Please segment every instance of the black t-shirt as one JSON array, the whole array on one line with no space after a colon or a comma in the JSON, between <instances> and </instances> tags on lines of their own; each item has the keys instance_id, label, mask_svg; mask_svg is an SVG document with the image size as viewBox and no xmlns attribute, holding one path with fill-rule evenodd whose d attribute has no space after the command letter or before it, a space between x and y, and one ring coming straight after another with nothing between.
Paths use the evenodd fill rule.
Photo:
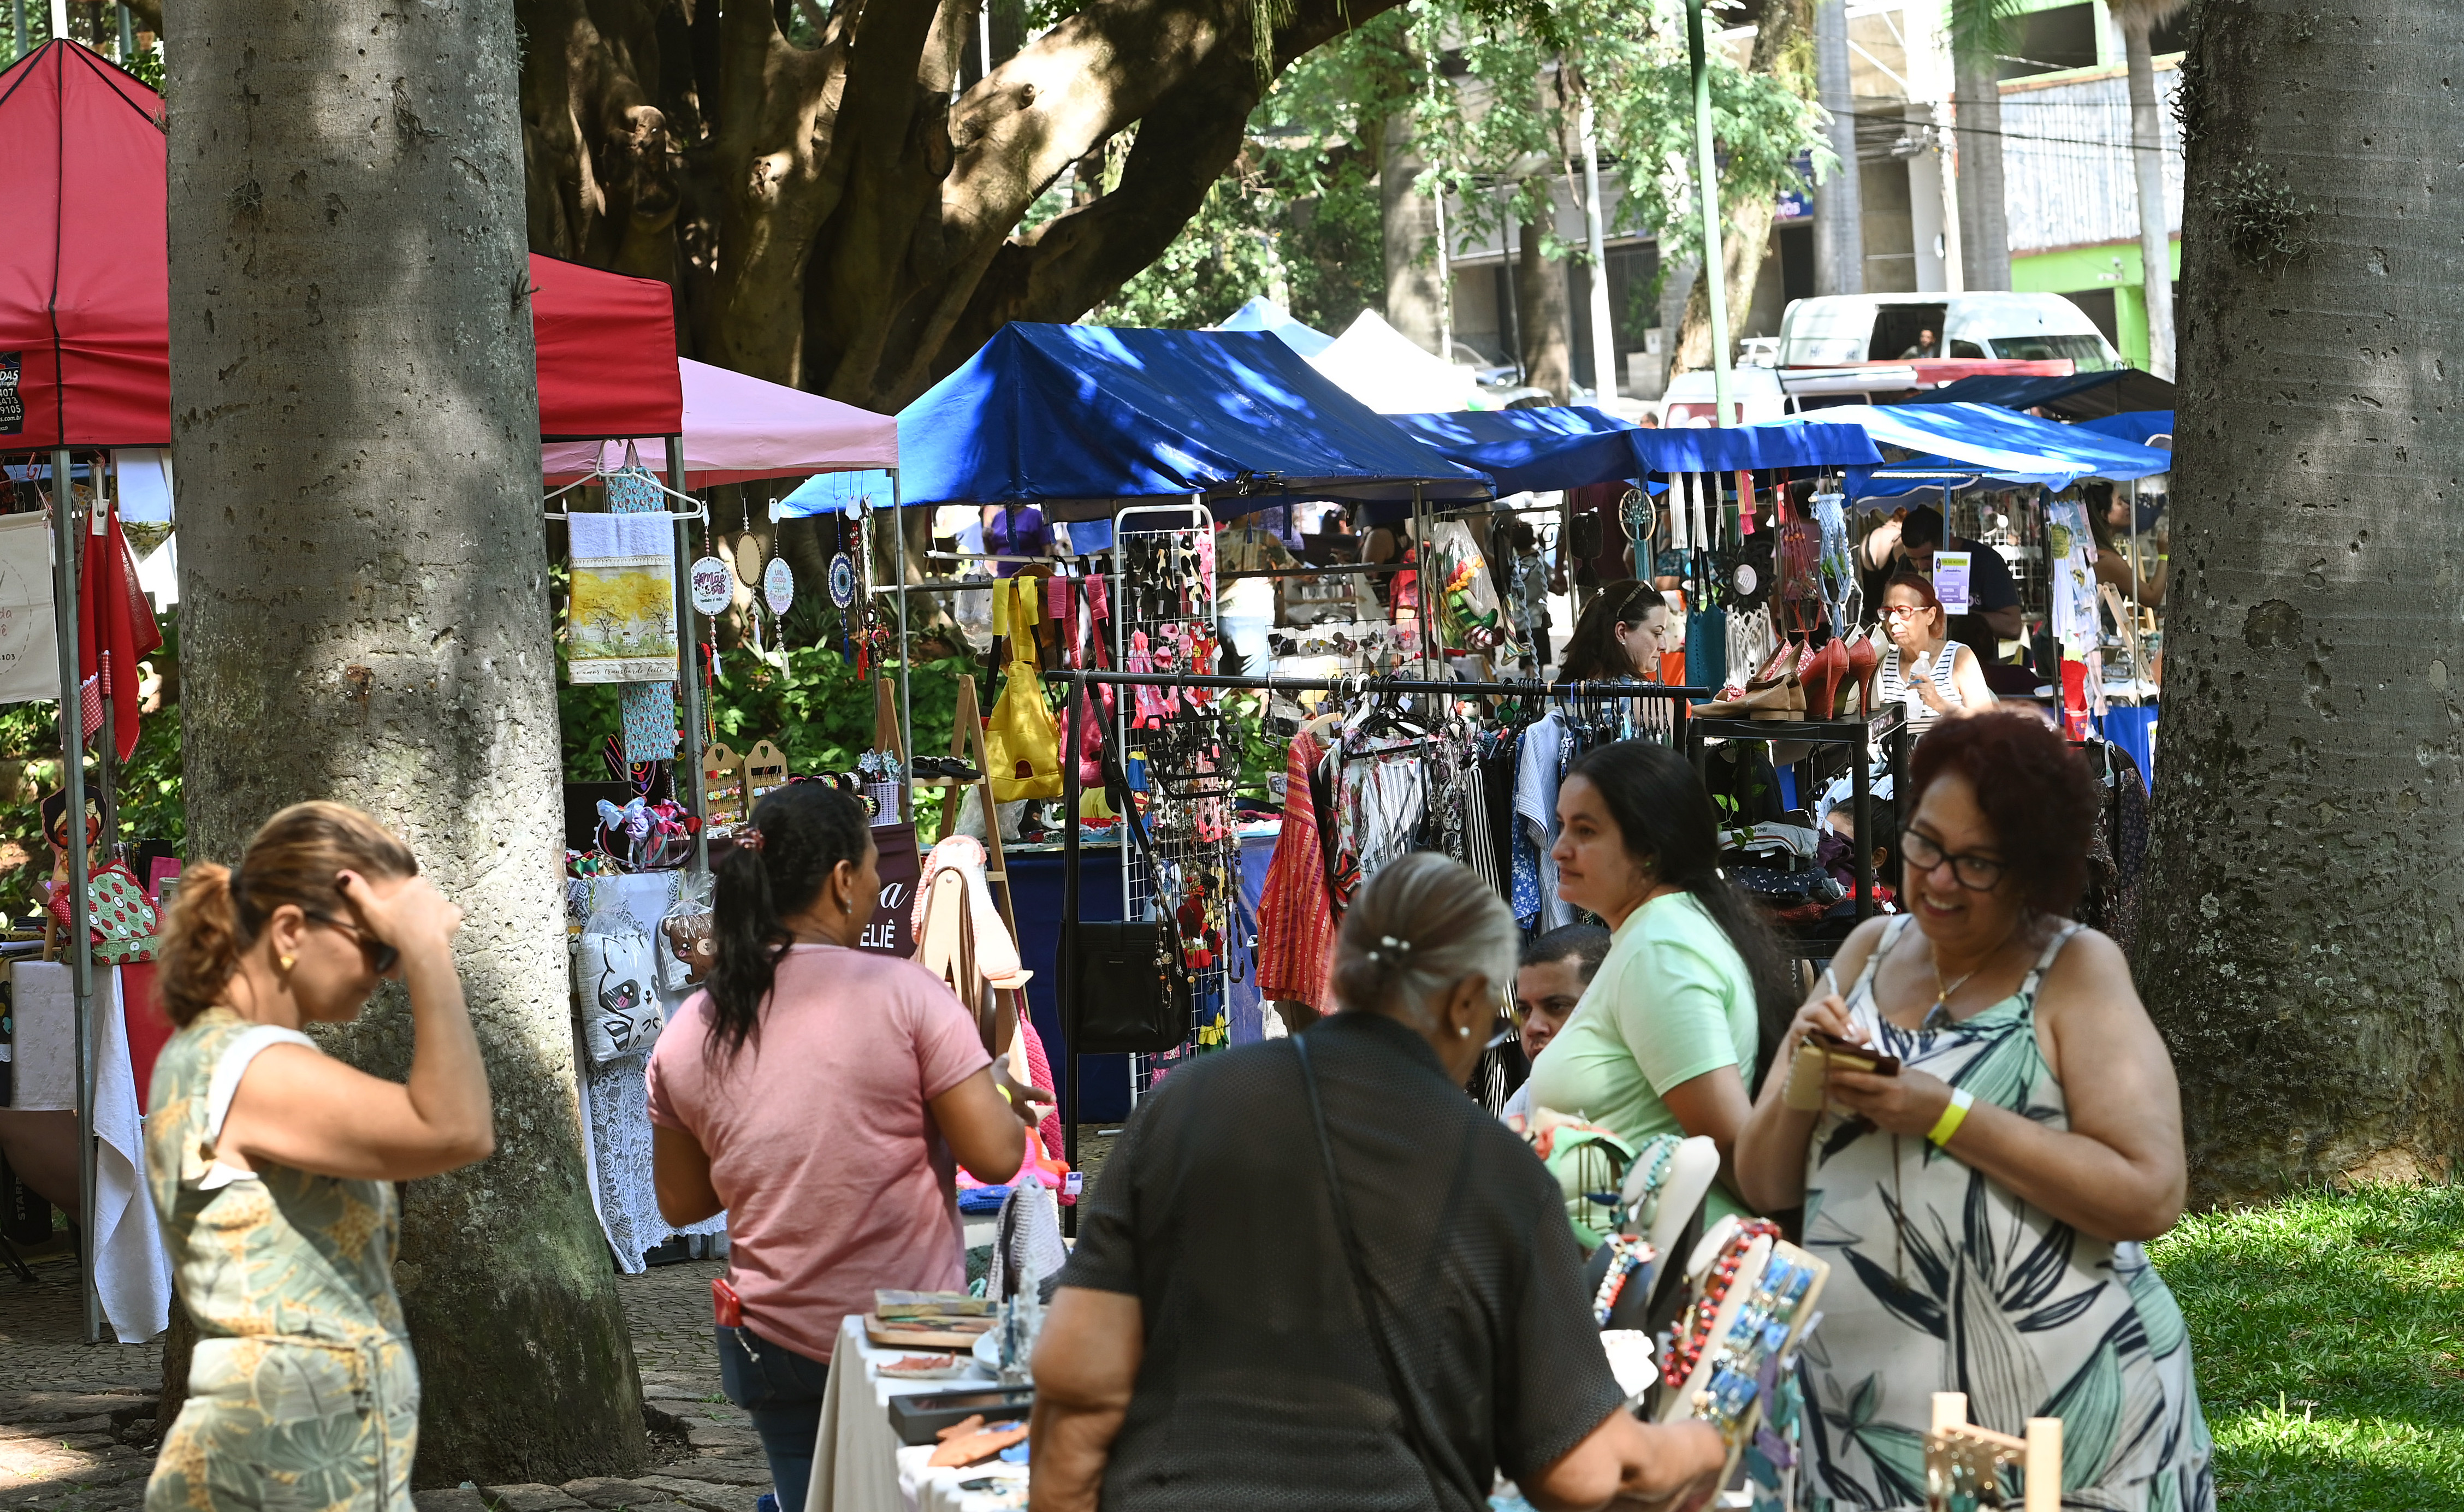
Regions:
<instances>
[{"instance_id":1,"label":"black t-shirt","mask_svg":"<svg viewBox=\"0 0 2464 1512\"><path fill-rule=\"evenodd\" d=\"M1329 1195L1294 1047L1271 1042L1224 1051L1175 1071L1138 1109L1101 1172L1062 1284L1137 1295L1141 1303L1146 1352L1101 1488L1106 1512L1199 1508L1401 1512L1432 1505L1431 1477L1418 1463L1364 1319ZM1527 1146L1451 1084L1429 1045L1405 1026L1373 1013L1338 1012L1307 1031L1330 1136L1388 1337L1428 1423L1460 1469L1436 1473L1447 1512L1483 1509L1497 1468L1515 1478L1547 1468L1587 1435L1623 1400L1600 1346L1558 1188Z\"/></svg>"},{"instance_id":2,"label":"black t-shirt","mask_svg":"<svg viewBox=\"0 0 2464 1512\"><path fill-rule=\"evenodd\" d=\"M2017 607L2021 602L2016 583L2000 553L1990 545L1955 537L1942 549L1970 553L1969 603L1974 611L1990 611ZM1999 639L1978 612L1948 617L1947 641L1969 645L1984 666L1995 665L1999 659ZM1881 568L1866 567L1861 574L1865 613L1870 618L1880 618L1882 594L1891 577L1903 570L1911 570L1907 559L1896 550Z\"/></svg>"}]
</instances>

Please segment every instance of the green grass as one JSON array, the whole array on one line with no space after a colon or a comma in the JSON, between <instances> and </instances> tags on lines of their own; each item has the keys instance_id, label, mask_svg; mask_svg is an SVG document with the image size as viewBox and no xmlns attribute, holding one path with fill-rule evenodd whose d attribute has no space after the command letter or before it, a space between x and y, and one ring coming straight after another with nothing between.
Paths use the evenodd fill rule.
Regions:
<instances>
[{"instance_id":1,"label":"green grass","mask_svg":"<svg viewBox=\"0 0 2464 1512\"><path fill-rule=\"evenodd\" d=\"M2268 1207L2190 1216L2150 1250L2189 1319L2199 1388L2214 1440L2219 1501L2228 1512L2420 1512L2464 1507L2464 1186L2411 1189L2385 1187L2306 1194Z\"/></svg>"}]
</instances>

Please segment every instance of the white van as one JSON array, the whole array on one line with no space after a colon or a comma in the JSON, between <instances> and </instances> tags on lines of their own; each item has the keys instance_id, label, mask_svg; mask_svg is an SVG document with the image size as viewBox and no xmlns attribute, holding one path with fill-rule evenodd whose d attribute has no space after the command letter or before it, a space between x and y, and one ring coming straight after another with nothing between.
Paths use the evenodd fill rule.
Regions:
<instances>
[{"instance_id":1,"label":"white van","mask_svg":"<svg viewBox=\"0 0 2464 1512\"><path fill-rule=\"evenodd\" d=\"M1730 424L1756 424L1782 420L1790 409L1778 371L1765 366L1739 366L1731 369L1730 401L1733 411ZM1716 396L1714 372L1706 368L1671 375L1661 398L1661 424L1668 427L1709 427L1715 424Z\"/></svg>"},{"instance_id":2,"label":"white van","mask_svg":"<svg viewBox=\"0 0 2464 1512\"><path fill-rule=\"evenodd\" d=\"M2100 371L2123 366L2123 359L2080 308L2059 294L1982 292L1958 294L1815 296L1792 301L1784 312L1779 339L1782 369L1910 361L1919 359L2070 361L2078 371Z\"/></svg>"}]
</instances>

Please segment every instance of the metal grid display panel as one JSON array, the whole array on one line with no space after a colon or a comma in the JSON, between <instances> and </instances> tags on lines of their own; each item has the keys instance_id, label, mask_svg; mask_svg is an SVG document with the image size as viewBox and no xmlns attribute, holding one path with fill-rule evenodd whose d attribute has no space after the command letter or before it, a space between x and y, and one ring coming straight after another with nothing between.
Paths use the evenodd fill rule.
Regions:
<instances>
[{"instance_id":1,"label":"metal grid display panel","mask_svg":"<svg viewBox=\"0 0 2464 1512\"><path fill-rule=\"evenodd\" d=\"M1194 503L1126 508L1115 515L1114 665L1129 668L1133 636L1144 633L1151 646L1162 645L1177 625L1214 636L1217 582L1213 567L1213 518L1205 507ZM1152 758L1145 765L1150 803L1145 812L1158 879L1133 844L1121 847L1123 919L1160 919L1175 909L1192 882L1225 878L1236 890L1240 874L1237 834L1229 823L1232 795L1238 779L1238 750L1233 749L1219 781L1161 771ZM1176 1050L1130 1057L1133 1107L1175 1063L1200 1051L1199 1032L1220 1019L1228 1023L1231 979L1228 919L1222 944L1208 966L1191 972L1194 1009L1192 1037ZM1130 563L1159 552L1178 559L1173 577L1186 587L1187 599L1166 602L1136 590ZM1139 707L1133 690L1125 688L1115 715L1117 749L1133 756L1147 750L1150 733L1132 727ZM1201 839L1199 813L1211 805L1221 808L1223 824ZM1146 529L1133 526L1138 516L1155 518ZM1180 669L1212 672L1212 667Z\"/></svg>"}]
</instances>

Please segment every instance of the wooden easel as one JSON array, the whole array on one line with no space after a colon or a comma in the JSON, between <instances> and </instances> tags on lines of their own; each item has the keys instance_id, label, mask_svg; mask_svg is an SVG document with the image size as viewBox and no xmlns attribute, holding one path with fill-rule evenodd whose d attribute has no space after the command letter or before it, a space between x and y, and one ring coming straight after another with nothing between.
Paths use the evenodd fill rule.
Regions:
<instances>
[{"instance_id":1,"label":"wooden easel","mask_svg":"<svg viewBox=\"0 0 2464 1512\"><path fill-rule=\"evenodd\" d=\"M977 792L986 822L987 880L992 884L1004 924L1016 939L1016 920L997 811L990 785L991 765L983 736L983 721L974 675L959 675L949 756L971 761L979 776L972 780L945 778L917 778L916 786L938 786L948 790L943 822L945 829L956 822L964 800L963 789Z\"/></svg>"},{"instance_id":2,"label":"wooden easel","mask_svg":"<svg viewBox=\"0 0 2464 1512\"><path fill-rule=\"evenodd\" d=\"M1951 1480L1956 1476L1969 1491L1996 1471L2015 1463L2024 1471L2023 1512L2060 1512L2062 1492L2062 1419L2046 1417L2029 1418L2024 1439L1972 1425L1967 1422L1968 1399L1964 1392L1935 1392L1932 1397L1931 1429L1925 1441L1928 1509L1947 1509L1950 1504ZM2007 1499L1992 1504L2009 1506Z\"/></svg>"}]
</instances>

